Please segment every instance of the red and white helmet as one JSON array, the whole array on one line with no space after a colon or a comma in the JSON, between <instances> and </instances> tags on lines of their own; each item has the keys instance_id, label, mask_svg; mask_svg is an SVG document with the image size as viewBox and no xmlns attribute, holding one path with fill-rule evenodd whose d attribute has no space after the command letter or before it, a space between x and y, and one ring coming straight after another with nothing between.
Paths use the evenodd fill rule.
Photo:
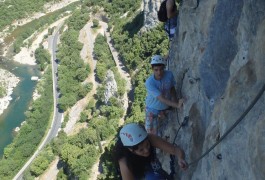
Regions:
<instances>
[{"instance_id":1,"label":"red and white helmet","mask_svg":"<svg viewBox=\"0 0 265 180\"><path fill-rule=\"evenodd\" d=\"M119 134L122 142L124 146L125 146L129 147L134 146L140 143L147 138L147 133L145 129L139 125L135 123L131 123L126 125L121 129Z\"/></svg>"}]
</instances>

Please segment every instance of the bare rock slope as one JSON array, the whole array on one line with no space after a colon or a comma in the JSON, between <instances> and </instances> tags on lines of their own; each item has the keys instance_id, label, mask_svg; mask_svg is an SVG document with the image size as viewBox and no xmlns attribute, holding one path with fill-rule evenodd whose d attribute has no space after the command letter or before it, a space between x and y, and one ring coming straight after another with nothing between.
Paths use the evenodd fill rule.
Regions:
<instances>
[{"instance_id":1,"label":"bare rock slope","mask_svg":"<svg viewBox=\"0 0 265 180\"><path fill-rule=\"evenodd\" d=\"M157 17L157 11L159 10L160 4L163 1L161 0L143 0L144 17L144 29L150 29L156 26L158 22Z\"/></svg>"},{"instance_id":2,"label":"bare rock slope","mask_svg":"<svg viewBox=\"0 0 265 180\"><path fill-rule=\"evenodd\" d=\"M185 0L180 8L178 29L172 42L172 50L170 64L176 78L178 90L186 99L183 109L179 111L179 121L183 120L185 116L189 117L188 125L182 128L179 133L176 142L185 149L188 163L194 161L219 140L248 107L265 83L265 50L265 0L242 0L238 1L224 0L200 0L194 6L195 0ZM256 180L265 179L265 92L247 115L215 148L197 163L191 165L188 171L178 175L183 179L217 179L222 180L229 179ZM172 122L168 125L172 131L168 130L172 142L178 126L175 112ZM164 161L164 166L168 167L168 161Z\"/></svg>"}]
</instances>

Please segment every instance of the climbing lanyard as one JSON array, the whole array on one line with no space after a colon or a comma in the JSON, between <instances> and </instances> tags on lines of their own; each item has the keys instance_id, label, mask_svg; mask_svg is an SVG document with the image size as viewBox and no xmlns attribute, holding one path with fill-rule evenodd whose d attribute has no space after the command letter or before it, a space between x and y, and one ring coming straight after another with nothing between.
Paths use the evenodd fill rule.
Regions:
<instances>
[{"instance_id":1,"label":"climbing lanyard","mask_svg":"<svg viewBox=\"0 0 265 180\"><path fill-rule=\"evenodd\" d=\"M186 125L188 120L188 116L186 116L182 122L181 124L180 122L178 112L178 111L175 107L175 112L177 119L178 125L179 123L179 128L178 128L172 144L175 145L175 142L178 134L181 128L182 127ZM173 177L175 173L175 157L174 155L170 155L170 176ZM180 98L184 97L182 95L182 89L183 83L185 76L189 69L185 69L185 71L183 73L181 80L179 91L179 96Z\"/></svg>"},{"instance_id":2,"label":"climbing lanyard","mask_svg":"<svg viewBox=\"0 0 265 180\"><path fill-rule=\"evenodd\" d=\"M204 157L214 149L229 133L240 123L254 106L261 97L263 94L265 90L265 83L254 99L244 112L242 114L229 129L225 132L223 136L220 137L218 141L214 144L204 153L198 158L195 160L189 163L188 162L188 167L197 163ZM171 172L170 174L172 177L175 173L175 167L174 169L175 161L175 157L176 156L172 155L170 157L170 168ZM179 131L181 128L181 127L185 126L188 120L188 116L186 116L182 122L177 130L176 134L173 141L173 143L174 145ZM176 110L178 122L179 122L178 111ZM217 158L220 159L221 157L219 154Z\"/></svg>"}]
</instances>

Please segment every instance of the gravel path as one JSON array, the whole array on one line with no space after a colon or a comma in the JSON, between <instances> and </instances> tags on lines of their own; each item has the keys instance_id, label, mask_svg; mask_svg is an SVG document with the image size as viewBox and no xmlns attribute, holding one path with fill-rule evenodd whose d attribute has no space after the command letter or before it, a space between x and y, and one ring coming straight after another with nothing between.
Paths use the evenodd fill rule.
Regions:
<instances>
[{"instance_id":1,"label":"gravel path","mask_svg":"<svg viewBox=\"0 0 265 180\"><path fill-rule=\"evenodd\" d=\"M127 69L122 62L117 51L114 47L114 45L112 42L112 38L111 40L110 34L107 30L108 27L106 23L100 21L100 24L104 30L105 36L106 34L107 42L112 53L112 55L119 73L121 74L122 78L124 78L125 79L127 83L126 84L126 89L128 93L132 88L130 74L129 74ZM129 99L127 93L125 93L122 100L124 106L123 106L125 110L123 116L120 120L119 124L122 125L124 122L124 118L126 115L127 110L129 106Z\"/></svg>"}]
</instances>

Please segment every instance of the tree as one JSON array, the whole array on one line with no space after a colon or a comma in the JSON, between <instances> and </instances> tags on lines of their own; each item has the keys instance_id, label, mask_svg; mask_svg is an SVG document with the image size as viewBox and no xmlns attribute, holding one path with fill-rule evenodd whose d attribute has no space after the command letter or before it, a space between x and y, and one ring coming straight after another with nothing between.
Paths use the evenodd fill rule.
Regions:
<instances>
[{"instance_id":1,"label":"tree","mask_svg":"<svg viewBox=\"0 0 265 180\"><path fill-rule=\"evenodd\" d=\"M70 167L75 165L76 161L78 156L82 154L82 150L78 147L75 145L69 144L67 143L62 146L61 155L62 160L67 163Z\"/></svg>"},{"instance_id":2,"label":"tree","mask_svg":"<svg viewBox=\"0 0 265 180\"><path fill-rule=\"evenodd\" d=\"M80 116L79 122L83 123L81 122L86 122L88 118L87 114L83 111L82 111L80 115Z\"/></svg>"},{"instance_id":3,"label":"tree","mask_svg":"<svg viewBox=\"0 0 265 180\"><path fill-rule=\"evenodd\" d=\"M33 162L30 167L30 171L34 176L38 176L42 174L48 167L54 158L54 153L53 155L52 148L49 146L43 150L36 158Z\"/></svg>"},{"instance_id":4,"label":"tree","mask_svg":"<svg viewBox=\"0 0 265 180\"><path fill-rule=\"evenodd\" d=\"M46 65L44 64L48 64L50 62L51 58L49 52L42 47L40 47L35 50L35 55L36 61L39 66L41 71L43 71L44 70Z\"/></svg>"},{"instance_id":5,"label":"tree","mask_svg":"<svg viewBox=\"0 0 265 180\"><path fill-rule=\"evenodd\" d=\"M99 21L97 19L93 19L93 27L96 28L99 26Z\"/></svg>"},{"instance_id":6,"label":"tree","mask_svg":"<svg viewBox=\"0 0 265 180\"><path fill-rule=\"evenodd\" d=\"M7 158L5 159L9 158L9 156L12 152L14 149L14 144L10 143L12 144L10 144L6 147L4 149L4 158Z\"/></svg>"},{"instance_id":7,"label":"tree","mask_svg":"<svg viewBox=\"0 0 265 180\"><path fill-rule=\"evenodd\" d=\"M64 174L63 169L62 167L59 171L59 173L57 175L56 179L59 180L67 180L67 175Z\"/></svg>"},{"instance_id":8,"label":"tree","mask_svg":"<svg viewBox=\"0 0 265 180\"><path fill-rule=\"evenodd\" d=\"M41 157L37 157L35 161L34 159L34 163L31 165L30 169L32 174L34 174L34 176L38 176L42 174L44 171L45 170L46 170L49 165L50 162L44 157L40 156Z\"/></svg>"},{"instance_id":9,"label":"tree","mask_svg":"<svg viewBox=\"0 0 265 180\"><path fill-rule=\"evenodd\" d=\"M81 82L82 82L87 78L88 74L87 70L85 69L87 68L78 68L76 71L76 79Z\"/></svg>"},{"instance_id":10,"label":"tree","mask_svg":"<svg viewBox=\"0 0 265 180\"><path fill-rule=\"evenodd\" d=\"M0 98L2 98L6 95L6 91L5 87L0 85Z\"/></svg>"}]
</instances>

